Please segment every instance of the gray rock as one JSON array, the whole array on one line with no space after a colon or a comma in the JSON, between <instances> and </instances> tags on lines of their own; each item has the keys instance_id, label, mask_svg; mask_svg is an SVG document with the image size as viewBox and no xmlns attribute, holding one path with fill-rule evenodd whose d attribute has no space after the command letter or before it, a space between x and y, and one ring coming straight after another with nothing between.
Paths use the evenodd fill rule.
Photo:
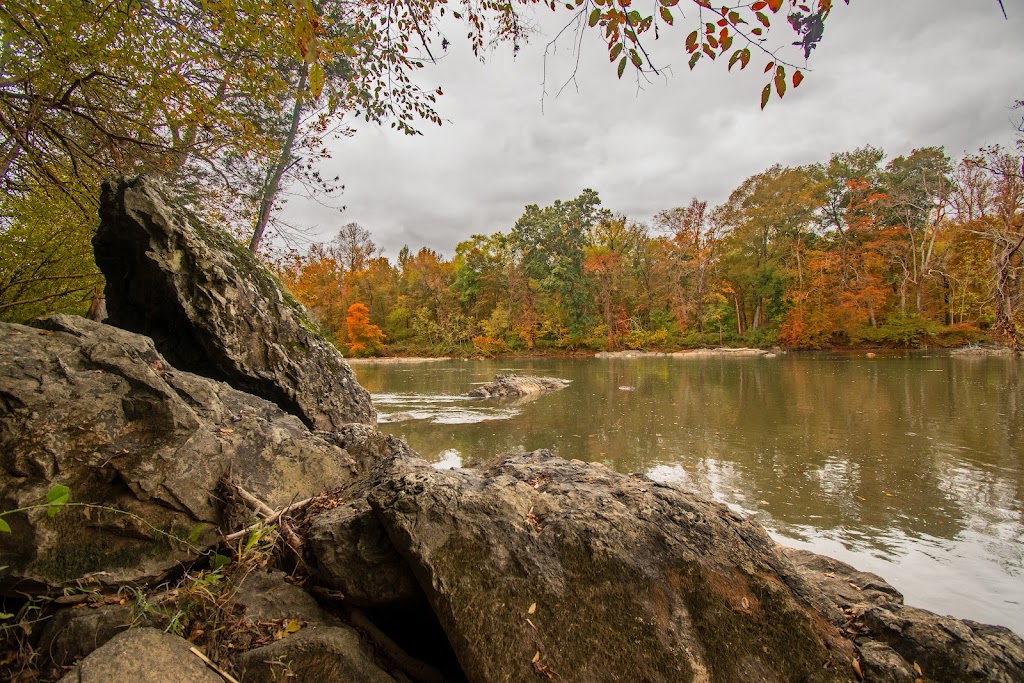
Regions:
<instances>
[{"instance_id":1,"label":"gray rock","mask_svg":"<svg viewBox=\"0 0 1024 683\"><path fill-rule=\"evenodd\" d=\"M132 626L134 618L132 607L125 605L105 605L95 608L63 609L58 612L47 622L40 640L39 651L57 666L66 666L86 656Z\"/></svg>"},{"instance_id":2,"label":"gray rock","mask_svg":"<svg viewBox=\"0 0 1024 683\"><path fill-rule=\"evenodd\" d=\"M240 673L239 679L248 683L265 683L350 681L362 683L394 683L394 679L375 664L372 651L353 629L346 627L310 627L269 645L240 654L236 659L236 667Z\"/></svg>"},{"instance_id":3,"label":"gray rock","mask_svg":"<svg viewBox=\"0 0 1024 683\"><path fill-rule=\"evenodd\" d=\"M317 516L310 526L306 536L309 553L313 556L317 570L315 579L318 584L341 593L348 602L363 607L372 607L405 602L414 598L419 592L409 567L397 553L379 520L371 513L368 503L363 499L327 511Z\"/></svg>"},{"instance_id":4,"label":"gray rock","mask_svg":"<svg viewBox=\"0 0 1024 683\"><path fill-rule=\"evenodd\" d=\"M889 646L875 641L869 641L859 646L860 656L860 664L866 681L870 683L913 683L918 677L912 666Z\"/></svg>"},{"instance_id":5,"label":"gray rock","mask_svg":"<svg viewBox=\"0 0 1024 683\"><path fill-rule=\"evenodd\" d=\"M310 433L302 423L273 404L217 382L173 369L146 337L74 316L53 316L40 323L46 330L0 323L0 508L7 510L40 504L53 484L67 485L73 503L51 519L42 508L5 517L14 533L0 535L0 555L9 567L0 574L0 588L28 579L54 586L90 573L103 583L148 582L160 579L171 568L217 539L212 527L189 544L184 542L199 523L221 524L223 505L217 490L222 477L232 472L245 488L274 508L350 481L356 464L344 450Z\"/></svg>"},{"instance_id":6,"label":"gray rock","mask_svg":"<svg viewBox=\"0 0 1024 683\"><path fill-rule=\"evenodd\" d=\"M337 620L330 614L305 590L286 581L284 572L255 570L245 575L236 585L232 600L244 606L246 618L256 621L268 621L284 619L295 619L300 622L324 624L334 624Z\"/></svg>"},{"instance_id":7,"label":"gray rock","mask_svg":"<svg viewBox=\"0 0 1024 683\"><path fill-rule=\"evenodd\" d=\"M320 335L305 309L283 290L276 278L239 243L217 227L208 225L180 207L156 181L144 177L111 179L102 186L100 224L93 241L97 263L105 277L108 323L152 337L157 347L176 367L225 381L236 388L270 400L316 429L333 430L349 422L375 423L375 415L367 392L359 386L342 355Z\"/></svg>"},{"instance_id":8,"label":"gray rock","mask_svg":"<svg viewBox=\"0 0 1024 683\"><path fill-rule=\"evenodd\" d=\"M1010 630L1002 627L985 625L943 616L905 605L889 604L870 608L853 623L859 631L858 639L885 643L910 664L916 664L921 668L925 680L946 683L986 682L991 683L1018 683L1024 680L1024 641Z\"/></svg>"},{"instance_id":9,"label":"gray rock","mask_svg":"<svg viewBox=\"0 0 1024 683\"><path fill-rule=\"evenodd\" d=\"M476 398L516 398L535 395L564 388L570 384L571 380L547 377L507 375L495 375L494 382L477 387L468 392L468 396Z\"/></svg>"},{"instance_id":10,"label":"gray rock","mask_svg":"<svg viewBox=\"0 0 1024 683\"><path fill-rule=\"evenodd\" d=\"M841 609L848 610L863 610L870 605L903 604L903 595L878 575L860 571L849 565L838 560L801 549L784 548L780 549L793 563L802 575Z\"/></svg>"},{"instance_id":11,"label":"gray rock","mask_svg":"<svg viewBox=\"0 0 1024 683\"><path fill-rule=\"evenodd\" d=\"M903 604L903 596L878 576L859 571L845 563L805 551L786 549L785 553L793 562L803 577L837 607L844 610L848 622L843 631L858 643L866 681L905 681L913 671L912 681L919 677L913 666L920 666L924 680L945 683L1024 681L1024 641L1008 629L942 616Z\"/></svg>"},{"instance_id":12,"label":"gray rock","mask_svg":"<svg viewBox=\"0 0 1024 683\"><path fill-rule=\"evenodd\" d=\"M71 672L62 678L60 683L186 683L223 683L223 679L191 652L191 644L182 638L151 628L137 628L123 632L89 655Z\"/></svg>"},{"instance_id":13,"label":"gray rock","mask_svg":"<svg viewBox=\"0 0 1024 683\"><path fill-rule=\"evenodd\" d=\"M800 577L765 532L717 503L641 477L625 477L600 466L562 460L542 452L502 456L480 470L398 470L370 492L369 500L399 552L409 562L470 681L533 681L549 672L564 679L593 682L633 680L660 681L853 681L854 648L821 613L828 605Z\"/></svg>"}]
</instances>

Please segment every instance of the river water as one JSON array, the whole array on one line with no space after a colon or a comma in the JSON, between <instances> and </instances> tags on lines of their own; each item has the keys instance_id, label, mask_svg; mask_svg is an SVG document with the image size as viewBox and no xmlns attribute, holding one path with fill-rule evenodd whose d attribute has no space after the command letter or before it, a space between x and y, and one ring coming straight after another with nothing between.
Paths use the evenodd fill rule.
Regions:
<instances>
[{"instance_id":1,"label":"river water","mask_svg":"<svg viewBox=\"0 0 1024 683\"><path fill-rule=\"evenodd\" d=\"M699 358L464 360L407 364L353 364L358 380L372 393L382 430L405 438L414 449L440 467L456 466L503 452L549 448L563 457L600 462L622 473L636 472L703 491L765 526L779 542L824 553L883 576L906 596L908 604L963 618L1004 625L1024 635L1024 399L1019 361L1005 357L954 357L937 352L867 358L861 354L787 354L779 357ZM573 381L566 389L520 403L466 399L461 395L500 372L561 377Z\"/></svg>"}]
</instances>

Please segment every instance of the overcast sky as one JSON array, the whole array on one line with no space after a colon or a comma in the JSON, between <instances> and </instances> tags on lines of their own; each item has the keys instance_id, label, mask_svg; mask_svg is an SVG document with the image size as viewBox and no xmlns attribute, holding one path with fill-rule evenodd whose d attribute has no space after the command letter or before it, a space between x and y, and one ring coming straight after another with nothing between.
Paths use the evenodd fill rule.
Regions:
<instances>
[{"instance_id":1,"label":"overcast sky","mask_svg":"<svg viewBox=\"0 0 1024 683\"><path fill-rule=\"evenodd\" d=\"M682 30L661 38L657 46L661 64L671 64L671 76L638 86L635 78L616 79L596 31L584 39L577 84L554 96L574 64L568 43L547 61L547 95L542 109L543 54L551 35L536 34L514 60L510 48L499 49L482 65L457 38L443 60L418 72L423 86L444 88L438 107L444 126L423 125L424 136L406 137L389 129L362 125L355 136L330 143L334 158L323 165L324 177L340 176L347 188L338 202L348 207L343 213L293 197L282 214L287 222L306 227L309 240L328 241L340 225L354 220L368 229L387 257L394 258L402 245L430 247L451 256L457 243L472 234L509 230L527 205L573 198L587 186L599 192L604 207L646 221L660 210L685 204L694 196L719 204L744 179L776 163L795 165L824 161L832 153L870 144L883 148L891 158L921 146L943 145L954 158L986 144L1014 142L1012 101L1024 98L1024 0L1003 0L1010 20L1004 20L996 0L854 0L847 6L837 1L820 47L811 55L809 76L799 88L759 110L763 63L754 61L742 75L726 74L725 63L702 62L694 72L687 70ZM537 11L537 20L549 34L564 24L567 14Z\"/></svg>"}]
</instances>

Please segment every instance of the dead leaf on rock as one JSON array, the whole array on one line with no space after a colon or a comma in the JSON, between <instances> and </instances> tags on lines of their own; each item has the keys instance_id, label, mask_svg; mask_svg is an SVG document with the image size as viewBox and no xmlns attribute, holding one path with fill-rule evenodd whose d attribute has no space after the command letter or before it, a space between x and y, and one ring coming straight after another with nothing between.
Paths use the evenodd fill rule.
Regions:
<instances>
[{"instance_id":1,"label":"dead leaf on rock","mask_svg":"<svg viewBox=\"0 0 1024 683\"><path fill-rule=\"evenodd\" d=\"M916 673L917 673L919 677L923 677L923 671L921 667L918 662L915 661L913 664L913 668Z\"/></svg>"},{"instance_id":2,"label":"dead leaf on rock","mask_svg":"<svg viewBox=\"0 0 1024 683\"><path fill-rule=\"evenodd\" d=\"M859 661L856 659L852 659L852 666L858 680L863 680L864 678L862 670Z\"/></svg>"},{"instance_id":3,"label":"dead leaf on rock","mask_svg":"<svg viewBox=\"0 0 1024 683\"><path fill-rule=\"evenodd\" d=\"M554 671L548 666L540 663L540 653L538 650L533 658L531 663L534 674L540 677L545 677L552 680L555 676Z\"/></svg>"}]
</instances>

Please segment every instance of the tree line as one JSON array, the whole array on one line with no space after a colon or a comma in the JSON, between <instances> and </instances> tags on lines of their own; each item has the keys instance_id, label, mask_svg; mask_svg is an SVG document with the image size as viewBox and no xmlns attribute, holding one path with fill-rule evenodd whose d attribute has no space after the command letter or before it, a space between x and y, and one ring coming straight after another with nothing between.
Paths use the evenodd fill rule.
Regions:
<instances>
[{"instance_id":1,"label":"tree line","mask_svg":"<svg viewBox=\"0 0 1024 683\"><path fill-rule=\"evenodd\" d=\"M959 344L987 340L1019 346L1023 321L1024 170L1019 157L997 146L954 162L942 148L926 147L891 159L879 148L869 146L833 155L825 162L796 167L774 166L745 180L716 208L699 199L661 211L647 224L604 208L593 189L546 207L530 205L509 230L473 236L457 245L452 259L432 250L403 248L394 261L382 256L368 230L350 222L332 242L278 256L276 266L284 283L309 307L339 344L355 355L386 353L495 353L624 349L669 349L722 344L780 345L791 348L826 348L851 345Z\"/></svg>"},{"instance_id":2,"label":"tree line","mask_svg":"<svg viewBox=\"0 0 1024 683\"><path fill-rule=\"evenodd\" d=\"M600 39L619 78L627 72L641 81L661 68L647 57L646 42L681 31L690 68L716 60L736 72L753 62L765 65L761 103L798 85L804 76L798 67L819 43L833 0L765 0L713 4L706 0L544 0L491 0L455 4L445 0L105 0L7 0L0 4L0 319L19 321L57 310L83 311L101 295L103 283L90 254L101 180L108 175L144 173L162 178L199 214L229 227L258 254L267 236L287 230L279 211L289 194L310 195L332 204L344 189L340 178L323 177L318 165L331 154L331 140L351 134L349 122L357 118L390 126L403 134L420 135L422 125L443 122L435 107L444 90L412 76L448 51L452 44L444 30L466 31L468 47L478 56L501 41L518 50L531 34L530 8L537 5L566 14L565 40L575 46L586 32Z\"/></svg>"}]
</instances>

